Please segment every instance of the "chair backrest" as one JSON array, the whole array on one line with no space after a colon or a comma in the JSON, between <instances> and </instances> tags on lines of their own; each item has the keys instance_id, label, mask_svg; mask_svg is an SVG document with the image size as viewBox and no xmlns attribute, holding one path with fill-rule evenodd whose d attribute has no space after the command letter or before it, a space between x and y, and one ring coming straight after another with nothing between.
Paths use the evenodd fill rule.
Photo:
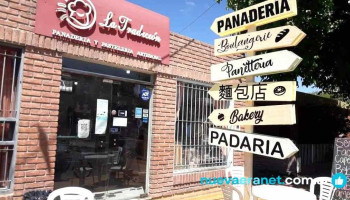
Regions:
<instances>
[{"instance_id":1,"label":"chair backrest","mask_svg":"<svg viewBox=\"0 0 350 200\"><path fill-rule=\"evenodd\" d=\"M319 178L315 178L311 181L310 188L310 192L314 194L315 185L318 184L320 185L320 189L319 200L330 200L332 199L334 194L335 188L332 183L332 178L328 177L317 177Z\"/></svg>"},{"instance_id":2,"label":"chair backrest","mask_svg":"<svg viewBox=\"0 0 350 200\"><path fill-rule=\"evenodd\" d=\"M115 156L113 157L112 162L114 164L119 164L122 151L123 151L123 148L122 147L118 147L118 151L115 152Z\"/></svg>"},{"instance_id":3,"label":"chair backrest","mask_svg":"<svg viewBox=\"0 0 350 200\"><path fill-rule=\"evenodd\" d=\"M222 187L223 193L224 191L224 196L225 200L228 199L236 200L237 199L243 200L244 196L244 186L242 185L228 185L228 187ZM244 177L244 167L242 166L232 166L230 167L225 169L225 174L227 179L228 178L231 176L232 178L236 178L240 179L240 178ZM230 190L232 192L227 192ZM229 196L226 195L230 194L229 195Z\"/></svg>"},{"instance_id":4,"label":"chair backrest","mask_svg":"<svg viewBox=\"0 0 350 200\"><path fill-rule=\"evenodd\" d=\"M221 188L223 192L224 198L224 200L239 200L243 200L243 195L239 189L234 187L233 185L222 185ZM238 196L238 199L237 198Z\"/></svg>"},{"instance_id":5,"label":"chair backrest","mask_svg":"<svg viewBox=\"0 0 350 200\"><path fill-rule=\"evenodd\" d=\"M48 196L48 200L53 200L58 197L60 197L60 200L94 200L94 196L92 192L84 188L78 187L67 187L59 189L58 189L54 191Z\"/></svg>"}]
</instances>

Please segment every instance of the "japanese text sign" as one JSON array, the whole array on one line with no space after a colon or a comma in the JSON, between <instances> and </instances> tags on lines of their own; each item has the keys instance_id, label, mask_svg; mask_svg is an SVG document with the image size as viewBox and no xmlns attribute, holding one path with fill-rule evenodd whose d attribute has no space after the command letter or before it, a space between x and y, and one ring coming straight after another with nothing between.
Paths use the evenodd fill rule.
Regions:
<instances>
[{"instance_id":1,"label":"japanese text sign","mask_svg":"<svg viewBox=\"0 0 350 200\"><path fill-rule=\"evenodd\" d=\"M286 81L284 82L273 82L251 83L247 83L249 84L244 83L235 85L229 85L217 84L212 87L208 92L211 97L215 100L230 100L253 101L296 101L296 81Z\"/></svg>"}]
</instances>

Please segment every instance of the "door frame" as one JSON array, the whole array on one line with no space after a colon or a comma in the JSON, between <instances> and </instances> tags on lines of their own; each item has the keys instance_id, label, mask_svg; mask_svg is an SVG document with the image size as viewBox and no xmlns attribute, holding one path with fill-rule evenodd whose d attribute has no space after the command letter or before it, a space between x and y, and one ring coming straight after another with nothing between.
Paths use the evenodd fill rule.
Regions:
<instances>
[{"instance_id":1,"label":"door frame","mask_svg":"<svg viewBox=\"0 0 350 200\"><path fill-rule=\"evenodd\" d=\"M147 152L146 165L146 173L145 188L144 190L146 194L149 194L150 179L151 153L152 137L153 113L153 106L154 84L154 74L148 74L152 77L150 82L144 81L125 78L114 76L112 76L86 71L71 69L62 67L62 72L70 73L89 76L99 77L112 80L128 82L145 85L148 86L151 91L151 97L149 101L149 111L148 132ZM80 60L82 59L75 58L73 59ZM112 66L106 65L104 65L110 67ZM86 61L81 60L85 63ZM61 77L64 74L62 73Z\"/></svg>"},{"instance_id":2,"label":"door frame","mask_svg":"<svg viewBox=\"0 0 350 200\"><path fill-rule=\"evenodd\" d=\"M146 171L146 176L145 193L149 195L150 176L151 152L152 139L153 131L152 133L153 119L153 103L154 87L152 87L151 92L151 97L149 101L149 110L148 133L147 152Z\"/></svg>"}]
</instances>

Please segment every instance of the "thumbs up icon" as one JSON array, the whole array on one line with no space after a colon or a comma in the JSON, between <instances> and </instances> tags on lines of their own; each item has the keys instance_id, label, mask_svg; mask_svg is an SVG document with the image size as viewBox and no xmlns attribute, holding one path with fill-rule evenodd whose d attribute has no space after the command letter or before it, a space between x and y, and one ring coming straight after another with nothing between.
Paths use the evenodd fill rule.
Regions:
<instances>
[{"instance_id":1,"label":"thumbs up icon","mask_svg":"<svg viewBox=\"0 0 350 200\"><path fill-rule=\"evenodd\" d=\"M338 174L334 174L332 178L332 183L335 188L339 189L344 188L347 184L347 178L344 174L340 173L336 173Z\"/></svg>"},{"instance_id":2,"label":"thumbs up icon","mask_svg":"<svg viewBox=\"0 0 350 200\"><path fill-rule=\"evenodd\" d=\"M340 185L338 186L343 185L344 181L339 175L338 179L335 180L335 185Z\"/></svg>"}]
</instances>

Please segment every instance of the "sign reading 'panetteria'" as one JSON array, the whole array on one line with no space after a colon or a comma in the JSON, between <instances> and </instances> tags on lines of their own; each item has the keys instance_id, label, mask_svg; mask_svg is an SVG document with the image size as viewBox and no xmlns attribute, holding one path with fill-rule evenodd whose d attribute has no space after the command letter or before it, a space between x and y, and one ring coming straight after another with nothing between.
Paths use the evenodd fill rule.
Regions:
<instances>
[{"instance_id":1,"label":"sign reading 'panetteria'","mask_svg":"<svg viewBox=\"0 0 350 200\"><path fill-rule=\"evenodd\" d=\"M256 154L279 159L285 159L290 157L296 153L298 149L290 139L270 136L258 134L249 134L241 132L236 131L219 129L215 128L209 128L209 144L212 145L225 147L229 147L239 151L248 152Z\"/></svg>"},{"instance_id":2,"label":"sign reading 'panetteria'","mask_svg":"<svg viewBox=\"0 0 350 200\"><path fill-rule=\"evenodd\" d=\"M299 65L302 59L294 53L287 50L284 50L271 53L250 57L245 58L214 65L211 66L211 81L215 82L224 80L242 78L241 77L262 75L273 74L292 71Z\"/></svg>"},{"instance_id":3,"label":"sign reading 'panetteria'","mask_svg":"<svg viewBox=\"0 0 350 200\"><path fill-rule=\"evenodd\" d=\"M248 29L249 26L254 25L258 26L262 25L283 19L297 15L297 5L296 0L269 0L263 2L232 13L223 16L216 19L211 26L211 30L217 34L221 36L225 36Z\"/></svg>"},{"instance_id":4,"label":"sign reading 'panetteria'","mask_svg":"<svg viewBox=\"0 0 350 200\"><path fill-rule=\"evenodd\" d=\"M256 32L238 35L224 38L217 39L216 38L214 48L215 46L214 53L217 57L218 56L228 55L238 53L244 53L254 51L258 51L279 48L294 46L298 45L299 43L306 35L303 31L294 26L283 26L279 27Z\"/></svg>"},{"instance_id":5,"label":"sign reading 'panetteria'","mask_svg":"<svg viewBox=\"0 0 350 200\"><path fill-rule=\"evenodd\" d=\"M233 85L216 84L208 92L211 97L215 100L229 100L252 101L296 101L296 81L286 81L284 82L273 82L251 83L245 83Z\"/></svg>"},{"instance_id":6,"label":"sign reading 'panetteria'","mask_svg":"<svg viewBox=\"0 0 350 200\"><path fill-rule=\"evenodd\" d=\"M265 106L255 107L251 107L228 109L217 109L212 112L209 117L210 121L216 126L242 125L292 125L296 123L295 112L295 105L289 104L287 105Z\"/></svg>"}]
</instances>

